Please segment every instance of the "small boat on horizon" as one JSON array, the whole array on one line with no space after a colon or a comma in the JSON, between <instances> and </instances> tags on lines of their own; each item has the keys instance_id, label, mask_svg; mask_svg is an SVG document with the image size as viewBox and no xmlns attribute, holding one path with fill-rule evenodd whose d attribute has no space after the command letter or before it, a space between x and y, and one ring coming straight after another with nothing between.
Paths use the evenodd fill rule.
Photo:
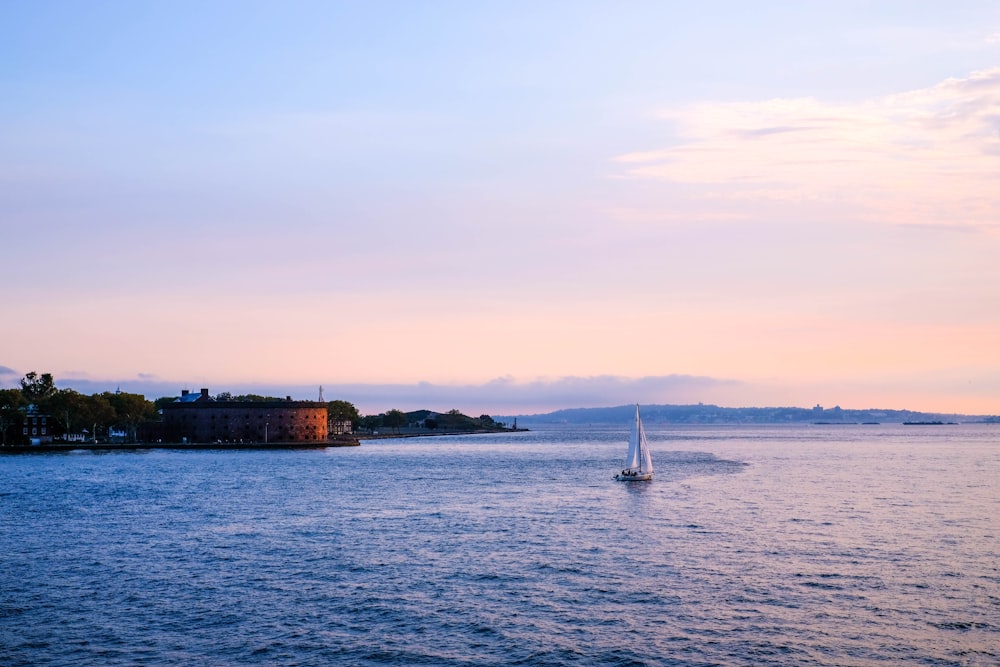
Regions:
<instances>
[{"instance_id":1,"label":"small boat on horizon","mask_svg":"<svg viewBox=\"0 0 1000 667\"><path fill-rule=\"evenodd\" d=\"M650 481L653 477L653 466L641 418L638 403L636 406L635 419L630 433L628 450L625 462L625 468L613 477L616 481Z\"/></svg>"}]
</instances>

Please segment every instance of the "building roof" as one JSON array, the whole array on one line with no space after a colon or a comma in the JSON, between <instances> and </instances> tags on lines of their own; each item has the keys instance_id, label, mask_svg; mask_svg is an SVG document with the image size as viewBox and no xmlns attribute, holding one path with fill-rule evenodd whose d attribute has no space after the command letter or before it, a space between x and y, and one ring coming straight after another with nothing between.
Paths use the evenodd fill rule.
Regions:
<instances>
[{"instance_id":1,"label":"building roof","mask_svg":"<svg viewBox=\"0 0 1000 667\"><path fill-rule=\"evenodd\" d=\"M215 401L208 393L208 389L203 387L199 393L193 393L183 389L181 396L174 402L185 403L190 403L211 401Z\"/></svg>"}]
</instances>

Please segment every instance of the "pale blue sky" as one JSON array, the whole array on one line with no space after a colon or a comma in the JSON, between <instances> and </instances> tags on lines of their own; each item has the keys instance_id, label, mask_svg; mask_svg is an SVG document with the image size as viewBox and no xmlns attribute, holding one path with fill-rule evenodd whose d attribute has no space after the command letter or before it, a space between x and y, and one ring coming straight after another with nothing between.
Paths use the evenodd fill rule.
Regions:
<instances>
[{"instance_id":1,"label":"pale blue sky","mask_svg":"<svg viewBox=\"0 0 1000 667\"><path fill-rule=\"evenodd\" d=\"M990 188L997 166L1000 5L994 2L452 2L6 2L0 7L0 241L11 277L0 293L15 326L0 331L0 365L12 369L5 386L29 370L141 390L150 381L194 387L432 384L463 387L471 411L491 409L491 381L533 386L527 410L572 406L538 404L538 385L573 378L673 378L633 401L868 406L1000 412L1000 354L987 343L998 330L998 202ZM674 378L709 377L686 394Z\"/></svg>"}]
</instances>

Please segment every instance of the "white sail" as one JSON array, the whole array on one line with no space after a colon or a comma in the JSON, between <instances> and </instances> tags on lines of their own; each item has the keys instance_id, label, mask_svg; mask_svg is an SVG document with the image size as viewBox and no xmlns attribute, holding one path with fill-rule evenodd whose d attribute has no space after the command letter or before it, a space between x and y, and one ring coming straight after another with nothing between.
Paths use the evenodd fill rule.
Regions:
<instances>
[{"instance_id":1,"label":"white sail","mask_svg":"<svg viewBox=\"0 0 1000 667\"><path fill-rule=\"evenodd\" d=\"M625 468L628 470L636 470L640 468L642 457L641 451L644 447L645 436L639 415L639 409L637 404L636 409L636 417L630 433L628 450L625 461Z\"/></svg>"},{"instance_id":2,"label":"white sail","mask_svg":"<svg viewBox=\"0 0 1000 667\"><path fill-rule=\"evenodd\" d=\"M640 471L643 473L653 473L653 464L651 458L650 450L647 443L646 437L639 413L639 409L637 404L636 411L636 423L634 428L637 432L637 437L638 449L640 461Z\"/></svg>"}]
</instances>

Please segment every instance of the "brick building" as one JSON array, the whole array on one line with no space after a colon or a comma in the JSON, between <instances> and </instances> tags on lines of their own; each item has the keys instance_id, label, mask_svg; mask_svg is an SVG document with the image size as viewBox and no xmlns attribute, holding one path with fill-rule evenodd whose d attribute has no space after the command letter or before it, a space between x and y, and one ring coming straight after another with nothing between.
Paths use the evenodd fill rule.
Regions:
<instances>
[{"instance_id":1,"label":"brick building","mask_svg":"<svg viewBox=\"0 0 1000 667\"><path fill-rule=\"evenodd\" d=\"M33 444L47 444L53 441L50 421L52 416L40 412L35 405L31 405L26 409L23 424L22 433L24 440Z\"/></svg>"},{"instance_id":2,"label":"brick building","mask_svg":"<svg viewBox=\"0 0 1000 667\"><path fill-rule=\"evenodd\" d=\"M164 405L162 411L163 419L162 428L163 438L169 442L209 443L218 442L245 443L249 442L266 443L325 442L328 438L328 411L326 403L307 401L280 400L274 401L217 401L210 397L206 387L198 395L183 390L181 397L174 402Z\"/></svg>"}]
</instances>

